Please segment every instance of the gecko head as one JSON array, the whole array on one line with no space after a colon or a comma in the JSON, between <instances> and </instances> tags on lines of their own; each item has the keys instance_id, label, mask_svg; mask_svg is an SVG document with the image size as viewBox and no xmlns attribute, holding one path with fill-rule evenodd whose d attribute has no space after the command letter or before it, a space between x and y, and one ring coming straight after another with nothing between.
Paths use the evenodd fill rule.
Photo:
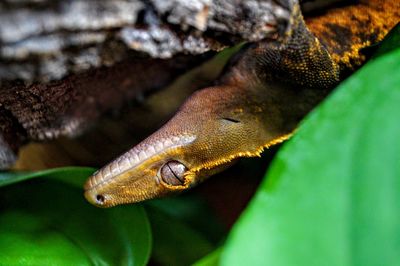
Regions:
<instances>
[{"instance_id":1,"label":"gecko head","mask_svg":"<svg viewBox=\"0 0 400 266\"><path fill-rule=\"evenodd\" d=\"M262 122L258 114L262 112L261 107L251 103L249 109L247 100L233 89L228 87L213 87L204 89L193 94L183 105L174 117L161 128L142 142L95 173L87 182L85 186L85 196L89 202L100 207L109 207L121 204L137 202L166 195L172 193L186 190L213 174L224 169L230 165L239 157L260 155L266 137L265 132L262 128Z\"/></svg>"}]
</instances>

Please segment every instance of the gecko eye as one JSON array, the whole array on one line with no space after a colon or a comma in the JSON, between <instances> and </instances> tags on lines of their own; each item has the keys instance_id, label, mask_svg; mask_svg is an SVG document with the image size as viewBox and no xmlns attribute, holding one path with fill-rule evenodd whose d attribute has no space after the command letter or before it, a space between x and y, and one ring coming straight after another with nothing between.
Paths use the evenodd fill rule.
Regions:
<instances>
[{"instance_id":1,"label":"gecko eye","mask_svg":"<svg viewBox=\"0 0 400 266\"><path fill-rule=\"evenodd\" d=\"M175 186L184 184L184 174L187 170L186 166L183 164L177 161L170 161L165 164L161 167L160 174L162 179L166 184Z\"/></svg>"}]
</instances>

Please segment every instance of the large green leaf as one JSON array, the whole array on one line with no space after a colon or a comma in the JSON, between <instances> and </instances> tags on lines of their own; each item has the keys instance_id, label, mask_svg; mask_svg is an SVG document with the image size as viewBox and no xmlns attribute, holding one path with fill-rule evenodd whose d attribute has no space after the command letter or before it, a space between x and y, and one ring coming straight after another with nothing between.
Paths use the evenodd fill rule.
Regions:
<instances>
[{"instance_id":1,"label":"large green leaf","mask_svg":"<svg viewBox=\"0 0 400 266\"><path fill-rule=\"evenodd\" d=\"M98 209L88 204L82 196L82 180L77 182L85 176L80 176L74 181L69 181L74 185L79 185L79 189L74 186L65 183L66 180L74 180L77 172L84 173L75 169L69 171L62 169L62 171L52 170L41 177L0 188L0 200L1 204L0 219L0 265L141 265L145 265L149 257L151 246L151 232L147 217L142 207L135 205L106 209ZM16 174L8 173L6 177L4 173L0 175L0 180L6 180ZM22 179L29 177L21 175L16 177ZM37 177L40 173L29 176ZM54 174L55 180L50 179Z\"/></svg>"},{"instance_id":2,"label":"large green leaf","mask_svg":"<svg viewBox=\"0 0 400 266\"><path fill-rule=\"evenodd\" d=\"M400 50L395 50L372 61L340 86L335 92L304 121L297 133L277 155L266 179L262 184L255 197L230 234L222 255L222 265L310 265L400 265Z\"/></svg>"}]
</instances>

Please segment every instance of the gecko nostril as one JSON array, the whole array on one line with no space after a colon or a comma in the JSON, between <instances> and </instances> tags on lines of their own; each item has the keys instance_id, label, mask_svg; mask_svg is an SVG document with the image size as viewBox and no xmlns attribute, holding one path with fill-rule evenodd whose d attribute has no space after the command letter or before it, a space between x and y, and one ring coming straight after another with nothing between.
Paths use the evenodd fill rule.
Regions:
<instances>
[{"instance_id":1,"label":"gecko nostril","mask_svg":"<svg viewBox=\"0 0 400 266\"><path fill-rule=\"evenodd\" d=\"M105 197L102 195L98 194L97 196L96 194L96 200L98 204L102 205L104 203Z\"/></svg>"}]
</instances>

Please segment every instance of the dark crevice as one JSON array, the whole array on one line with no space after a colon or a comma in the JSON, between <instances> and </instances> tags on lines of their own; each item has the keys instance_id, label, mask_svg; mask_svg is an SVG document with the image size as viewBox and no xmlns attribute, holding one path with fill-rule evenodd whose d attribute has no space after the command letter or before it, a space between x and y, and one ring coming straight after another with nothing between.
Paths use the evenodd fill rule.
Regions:
<instances>
[{"instance_id":1,"label":"dark crevice","mask_svg":"<svg viewBox=\"0 0 400 266\"><path fill-rule=\"evenodd\" d=\"M25 142L27 135L26 131L20 123L18 119L11 110L9 110L4 106L0 106L0 134L14 152L17 152L19 147Z\"/></svg>"},{"instance_id":2,"label":"dark crevice","mask_svg":"<svg viewBox=\"0 0 400 266\"><path fill-rule=\"evenodd\" d=\"M305 17L311 17L320 16L324 14L330 9L335 8L339 8L356 4L358 3L358 0L306 0L302 0L304 1L300 1L302 12Z\"/></svg>"}]
</instances>

